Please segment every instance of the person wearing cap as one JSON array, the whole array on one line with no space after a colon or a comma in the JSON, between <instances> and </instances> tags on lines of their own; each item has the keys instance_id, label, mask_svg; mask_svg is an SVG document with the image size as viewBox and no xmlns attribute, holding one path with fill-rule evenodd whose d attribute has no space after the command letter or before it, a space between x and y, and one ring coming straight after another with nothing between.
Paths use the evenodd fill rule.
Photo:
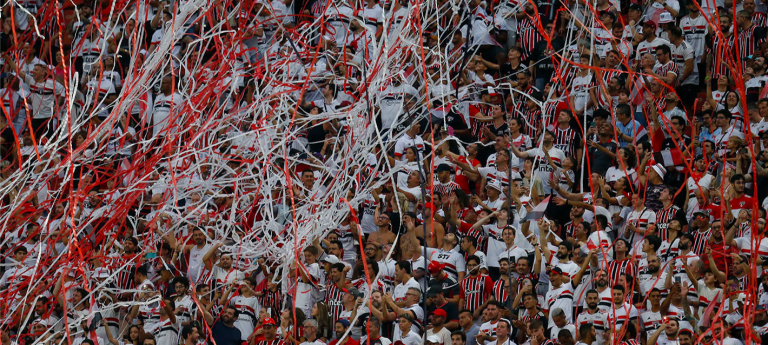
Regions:
<instances>
[{"instance_id":1,"label":"person wearing cap","mask_svg":"<svg viewBox=\"0 0 768 345\"><path fill-rule=\"evenodd\" d=\"M350 321L355 319L360 310L360 306L362 303L365 296L361 291L354 287L349 287L344 290L344 296L342 297L343 309L339 315L339 318ZM352 325L352 329L349 333L358 340L361 335L361 327Z\"/></svg>"},{"instance_id":2,"label":"person wearing cap","mask_svg":"<svg viewBox=\"0 0 768 345\"><path fill-rule=\"evenodd\" d=\"M268 317L263 320L261 325L262 327L264 339L259 341L254 345L286 345L285 341L277 337L277 324L274 319Z\"/></svg>"},{"instance_id":3,"label":"person wearing cap","mask_svg":"<svg viewBox=\"0 0 768 345\"><path fill-rule=\"evenodd\" d=\"M350 324L349 320L344 319L340 319L335 322L335 339L330 342L329 345L359 345L359 342L352 338L351 334L347 334Z\"/></svg>"},{"instance_id":4,"label":"person wearing cap","mask_svg":"<svg viewBox=\"0 0 768 345\"><path fill-rule=\"evenodd\" d=\"M415 325L415 320L412 313L407 310L399 315L396 321L397 325L394 331L393 342L396 344L402 343L404 345L422 345L422 339L417 330L412 329Z\"/></svg>"},{"instance_id":5,"label":"person wearing cap","mask_svg":"<svg viewBox=\"0 0 768 345\"><path fill-rule=\"evenodd\" d=\"M435 176L434 180L435 182L433 187L435 191L440 193L440 195L447 196L451 194L455 189L460 189L459 185L451 179L452 174L454 173L454 169L451 165L444 163L438 165L435 171ZM446 148L442 150L448 150Z\"/></svg>"},{"instance_id":6,"label":"person wearing cap","mask_svg":"<svg viewBox=\"0 0 768 345\"><path fill-rule=\"evenodd\" d=\"M479 196L472 196L469 200L478 205L479 209L475 208L476 213L481 211L479 210L485 210L489 212L497 211L505 207L508 201L504 193L505 192L501 182L495 179L489 179L485 185L486 199L482 201Z\"/></svg>"},{"instance_id":7,"label":"person wearing cap","mask_svg":"<svg viewBox=\"0 0 768 345\"><path fill-rule=\"evenodd\" d=\"M432 288L438 285L441 289L445 300L452 302L454 305L458 305L460 290L460 286L457 280L444 271L444 267L442 263L438 261L431 261L428 266L427 270L430 276L428 283L429 290L436 291Z\"/></svg>"},{"instance_id":8,"label":"person wearing cap","mask_svg":"<svg viewBox=\"0 0 768 345\"><path fill-rule=\"evenodd\" d=\"M440 337L436 335L428 335L426 338L425 344L436 345L443 345L442 341Z\"/></svg>"},{"instance_id":9,"label":"person wearing cap","mask_svg":"<svg viewBox=\"0 0 768 345\"><path fill-rule=\"evenodd\" d=\"M452 344L451 335L451 331L445 327L445 323L447 319L447 312L444 310L439 308L434 310L432 314L431 321L432 328L428 329L426 333L427 341L435 343L435 344L450 345Z\"/></svg>"},{"instance_id":10,"label":"person wearing cap","mask_svg":"<svg viewBox=\"0 0 768 345\"><path fill-rule=\"evenodd\" d=\"M466 274L465 261L464 256L458 252L458 240L456 235L452 233L447 233L443 238L442 247L429 254L429 261L436 261L441 263L444 271L457 281L461 281Z\"/></svg>"},{"instance_id":11,"label":"person wearing cap","mask_svg":"<svg viewBox=\"0 0 768 345\"><path fill-rule=\"evenodd\" d=\"M459 309L456 303L446 300L445 295L445 290L439 283L434 285L431 285L427 292L427 302L428 308L436 312L439 310L446 313L443 319L444 326L450 331L455 330L460 328L459 321Z\"/></svg>"}]
</instances>

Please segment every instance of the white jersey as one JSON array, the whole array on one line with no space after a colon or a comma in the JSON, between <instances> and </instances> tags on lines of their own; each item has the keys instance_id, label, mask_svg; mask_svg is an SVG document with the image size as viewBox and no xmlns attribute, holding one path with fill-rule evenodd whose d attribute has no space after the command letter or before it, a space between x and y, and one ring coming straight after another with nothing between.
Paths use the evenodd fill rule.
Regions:
<instances>
[{"instance_id":1,"label":"white jersey","mask_svg":"<svg viewBox=\"0 0 768 345\"><path fill-rule=\"evenodd\" d=\"M699 80L698 69L695 58L696 58L693 48L689 43L683 40L680 45L676 47L672 43L671 58L677 66L680 74L677 79L681 81L681 85L698 85ZM686 65L686 60L693 60L693 69L690 75L684 80L682 80Z\"/></svg>"},{"instance_id":2,"label":"white jersey","mask_svg":"<svg viewBox=\"0 0 768 345\"><path fill-rule=\"evenodd\" d=\"M683 36L686 42L688 42L695 54L696 63L700 63L706 47L705 39L707 34L708 23L705 17L700 15L696 18L692 18L688 15L681 19L679 27L682 29Z\"/></svg>"},{"instance_id":3,"label":"white jersey","mask_svg":"<svg viewBox=\"0 0 768 345\"><path fill-rule=\"evenodd\" d=\"M197 306L194 300L189 295L185 295L180 302L179 300L174 300L176 309L180 309L181 313L176 315L177 324L177 328L180 329L182 328L181 324L185 322L191 321Z\"/></svg>"},{"instance_id":4,"label":"white jersey","mask_svg":"<svg viewBox=\"0 0 768 345\"><path fill-rule=\"evenodd\" d=\"M381 113L382 131L387 130L393 127L397 124L400 113L401 114L406 94L412 96L416 96L419 94L413 86L403 83L398 86L391 85L386 88L380 96L379 103Z\"/></svg>"},{"instance_id":5,"label":"white jersey","mask_svg":"<svg viewBox=\"0 0 768 345\"><path fill-rule=\"evenodd\" d=\"M533 157L536 163L534 167L534 177L542 181L544 188L544 194L550 194L552 189L548 182L553 176L554 169L547 161L543 149L538 147L527 151L528 157ZM565 153L560 149L553 146L548 152L549 155L555 164L559 166L565 159Z\"/></svg>"},{"instance_id":6,"label":"white jersey","mask_svg":"<svg viewBox=\"0 0 768 345\"><path fill-rule=\"evenodd\" d=\"M347 35L349 31L349 24L354 15L354 10L345 4L335 5L328 6L323 16L328 24L332 27L333 32L337 46L342 47L346 41Z\"/></svg>"},{"instance_id":7,"label":"white jersey","mask_svg":"<svg viewBox=\"0 0 768 345\"><path fill-rule=\"evenodd\" d=\"M198 283L205 268L205 267L202 261L203 256L207 253L211 246L207 244L201 249L197 249L196 245L191 247L189 255L188 272L187 272L190 282L194 284Z\"/></svg>"},{"instance_id":8,"label":"white jersey","mask_svg":"<svg viewBox=\"0 0 768 345\"><path fill-rule=\"evenodd\" d=\"M544 311L549 314L548 328L553 328L555 324L552 318L552 310L556 308L562 309L565 313L566 319L568 323L573 323L573 304L574 294L573 285L570 283L564 283L558 288L554 288L548 291L545 297L545 301L543 306L545 310Z\"/></svg>"},{"instance_id":9,"label":"white jersey","mask_svg":"<svg viewBox=\"0 0 768 345\"><path fill-rule=\"evenodd\" d=\"M65 96L65 89L61 84L50 78L38 83L29 74L25 74L24 80L29 86L30 94L27 99L29 103L29 108L31 111L33 119L47 119L53 116L54 109L56 106L56 96L63 97Z\"/></svg>"},{"instance_id":10,"label":"white jersey","mask_svg":"<svg viewBox=\"0 0 768 345\"><path fill-rule=\"evenodd\" d=\"M178 93L173 93L167 96L161 93L155 97L152 116L153 134L155 137L167 135L166 131L171 128L176 119L175 119L173 114L177 114L180 112L182 105L182 96Z\"/></svg>"},{"instance_id":11,"label":"white jersey","mask_svg":"<svg viewBox=\"0 0 768 345\"><path fill-rule=\"evenodd\" d=\"M257 318L261 308L257 296L247 297L239 295L230 300L230 305L238 310L238 317L234 324L235 327L241 331L241 340L245 342L252 333L253 333Z\"/></svg>"},{"instance_id":12,"label":"white jersey","mask_svg":"<svg viewBox=\"0 0 768 345\"><path fill-rule=\"evenodd\" d=\"M432 249L429 257L430 261L438 261L444 265L444 271L452 277L458 281L458 272L466 272L466 263L463 256L459 253L455 251L445 251L441 249L437 250Z\"/></svg>"}]
</instances>

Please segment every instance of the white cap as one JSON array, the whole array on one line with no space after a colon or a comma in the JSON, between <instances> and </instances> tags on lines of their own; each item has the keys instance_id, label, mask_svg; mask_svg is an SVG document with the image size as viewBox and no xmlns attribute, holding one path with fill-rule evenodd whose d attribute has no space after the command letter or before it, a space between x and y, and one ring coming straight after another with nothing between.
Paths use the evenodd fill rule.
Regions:
<instances>
[{"instance_id":1,"label":"white cap","mask_svg":"<svg viewBox=\"0 0 768 345\"><path fill-rule=\"evenodd\" d=\"M334 255L327 255L321 260L324 262L330 263L331 264L335 264L340 262L340 260Z\"/></svg>"},{"instance_id":2,"label":"white cap","mask_svg":"<svg viewBox=\"0 0 768 345\"><path fill-rule=\"evenodd\" d=\"M674 19L670 13L665 11L660 14L659 24L670 23L674 22Z\"/></svg>"},{"instance_id":3,"label":"white cap","mask_svg":"<svg viewBox=\"0 0 768 345\"><path fill-rule=\"evenodd\" d=\"M433 334L428 337L427 338L427 342L434 343L441 343L441 341L439 337L438 336Z\"/></svg>"},{"instance_id":4,"label":"white cap","mask_svg":"<svg viewBox=\"0 0 768 345\"><path fill-rule=\"evenodd\" d=\"M503 189L501 183L497 180L492 180L487 183L486 188L493 188L500 192L503 192Z\"/></svg>"}]
</instances>

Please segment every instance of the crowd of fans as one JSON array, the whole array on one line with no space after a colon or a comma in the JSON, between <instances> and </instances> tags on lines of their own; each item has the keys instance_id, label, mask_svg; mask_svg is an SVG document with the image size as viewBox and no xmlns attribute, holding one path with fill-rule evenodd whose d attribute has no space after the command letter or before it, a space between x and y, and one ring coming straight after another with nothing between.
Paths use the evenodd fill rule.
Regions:
<instances>
[{"instance_id":1,"label":"crowd of fans","mask_svg":"<svg viewBox=\"0 0 768 345\"><path fill-rule=\"evenodd\" d=\"M139 1L62 4L27 0L4 3L0 39L3 113L0 117L0 188L2 220L1 345L177 345L395 344L399 345L748 344L768 341L768 240L765 233L768 196L767 5L755 0L546 1L262 0L211 3L178 20L186 1ZM319 200L328 207L338 202L330 172L358 174L360 183L340 196L352 203L342 222L320 224L313 237L298 242L295 258L241 255L237 247L265 236L292 242L289 228L313 217L290 210ZM277 118L296 116L293 133L284 185L262 194L236 194L236 189L259 190L267 168L247 163L247 148L265 144L249 137ZM357 172L334 165L345 150L353 121L336 115L364 105L368 128L380 139ZM405 57L382 86L369 87L371 72L386 53ZM277 102L262 95L284 91L293 111L280 110L259 120L248 108ZM135 74L165 48L170 53L150 86ZM208 116L225 123L205 135L181 130L204 128ZM243 160L181 154L209 150ZM140 191L128 190L127 179L144 178ZM125 173L133 166L151 166L146 175ZM221 108L192 122L190 116ZM215 27L228 34L210 37Z\"/></svg>"}]
</instances>

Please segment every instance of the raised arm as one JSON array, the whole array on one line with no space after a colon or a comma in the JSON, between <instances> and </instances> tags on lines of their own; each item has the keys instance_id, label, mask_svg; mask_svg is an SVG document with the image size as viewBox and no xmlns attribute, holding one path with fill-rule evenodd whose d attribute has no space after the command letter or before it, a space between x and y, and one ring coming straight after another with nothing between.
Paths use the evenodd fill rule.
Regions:
<instances>
[{"instance_id":1,"label":"raised arm","mask_svg":"<svg viewBox=\"0 0 768 345\"><path fill-rule=\"evenodd\" d=\"M223 243L217 243L209 249L203 257L202 260L207 270L211 270L213 266L213 264L212 259L215 254L219 248L223 246Z\"/></svg>"},{"instance_id":2,"label":"raised arm","mask_svg":"<svg viewBox=\"0 0 768 345\"><path fill-rule=\"evenodd\" d=\"M712 252L712 248L708 245L705 249L705 254L707 257L710 269L714 275L717 280L721 283L724 283L726 279L726 275L718 269L714 261Z\"/></svg>"}]
</instances>

